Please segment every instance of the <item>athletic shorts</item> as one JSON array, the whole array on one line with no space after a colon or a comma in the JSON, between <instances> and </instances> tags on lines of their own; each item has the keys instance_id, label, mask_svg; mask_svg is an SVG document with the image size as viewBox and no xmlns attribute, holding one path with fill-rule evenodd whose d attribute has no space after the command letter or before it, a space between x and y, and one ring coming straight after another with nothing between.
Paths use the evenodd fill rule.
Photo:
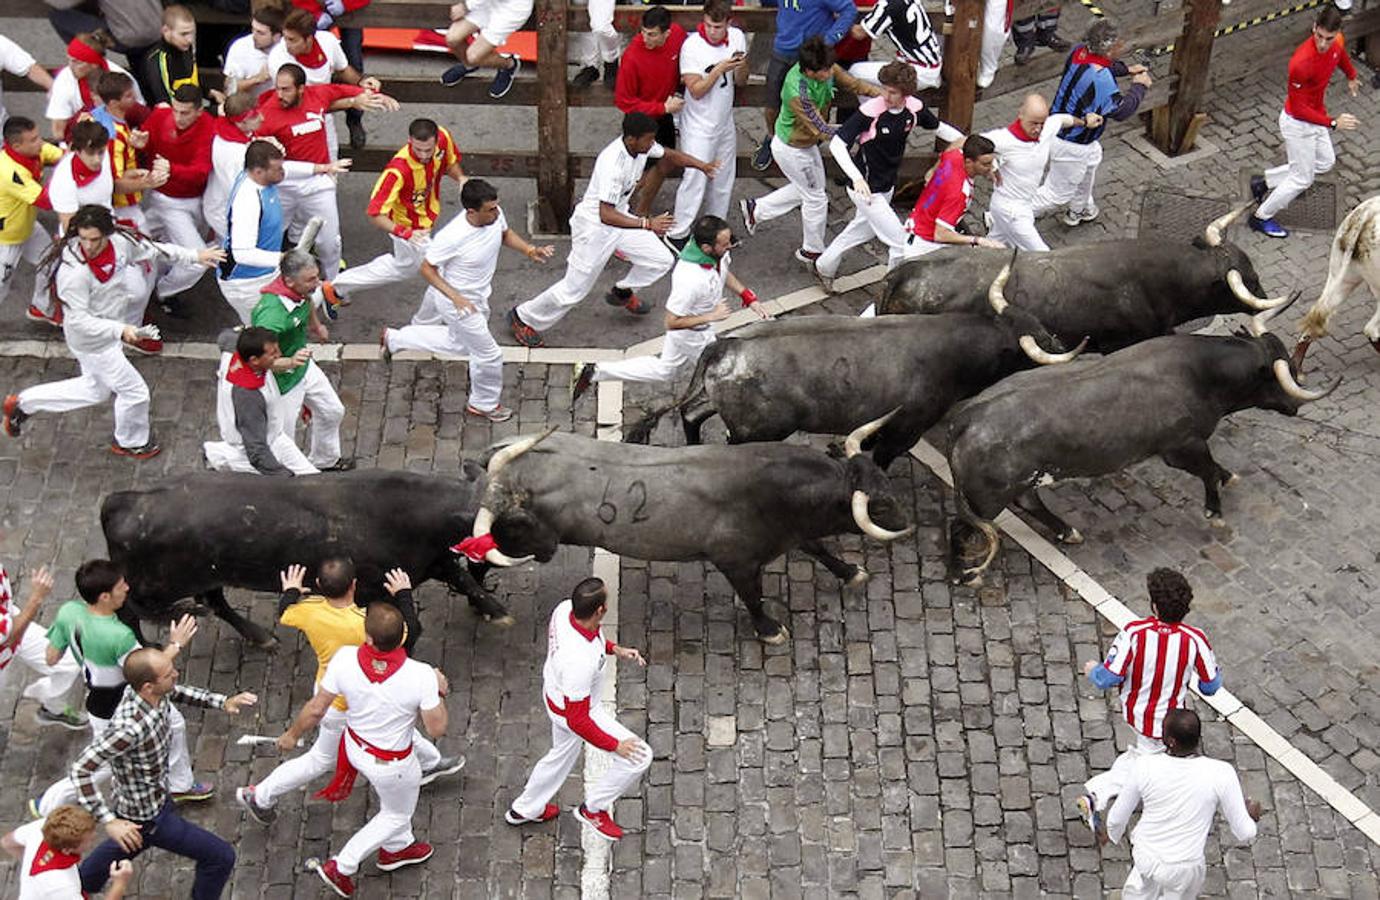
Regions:
<instances>
[{"instance_id":1,"label":"athletic shorts","mask_svg":"<svg viewBox=\"0 0 1380 900\"><path fill-rule=\"evenodd\" d=\"M467 11L464 18L480 27L480 36L495 47L500 46L507 42L512 35L523 27L531 16L535 0L470 0L466 4Z\"/></svg>"}]
</instances>

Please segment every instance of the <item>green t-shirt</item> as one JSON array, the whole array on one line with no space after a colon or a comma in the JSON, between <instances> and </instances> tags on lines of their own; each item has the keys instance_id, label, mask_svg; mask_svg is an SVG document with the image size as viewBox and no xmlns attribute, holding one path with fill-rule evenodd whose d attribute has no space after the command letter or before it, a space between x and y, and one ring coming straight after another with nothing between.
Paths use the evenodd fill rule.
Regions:
<instances>
[{"instance_id":1,"label":"green t-shirt","mask_svg":"<svg viewBox=\"0 0 1380 900\"><path fill-rule=\"evenodd\" d=\"M272 329L279 337L279 345L282 356L290 357L307 345L307 325L310 315L310 300L299 303L290 309L282 296L271 293L263 293L252 313L251 325ZM307 368L306 364L287 372L274 374L280 393L285 395L306 377Z\"/></svg>"},{"instance_id":2,"label":"green t-shirt","mask_svg":"<svg viewBox=\"0 0 1380 900\"><path fill-rule=\"evenodd\" d=\"M125 657L140 645L133 631L115 615L99 616L83 600L66 601L60 608L47 634L49 645L60 650L70 649L74 657L82 663L89 686L97 688L121 687L126 683L121 669Z\"/></svg>"},{"instance_id":3,"label":"green t-shirt","mask_svg":"<svg viewBox=\"0 0 1380 900\"><path fill-rule=\"evenodd\" d=\"M802 81L805 85L808 97L815 107L822 112L832 103L835 87L833 77L821 82L807 77L803 74L800 64L796 63L788 72L784 80L780 98L782 103L775 127L775 134L782 142L789 143L795 124L796 114L790 105L790 100L799 96Z\"/></svg>"}]
</instances>

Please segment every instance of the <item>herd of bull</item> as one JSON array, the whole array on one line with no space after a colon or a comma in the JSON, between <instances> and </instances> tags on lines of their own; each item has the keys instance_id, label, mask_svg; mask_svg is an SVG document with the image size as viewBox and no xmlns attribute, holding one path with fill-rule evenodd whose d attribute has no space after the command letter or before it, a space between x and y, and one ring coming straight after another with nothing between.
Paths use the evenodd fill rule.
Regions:
<instances>
[{"instance_id":1,"label":"herd of bull","mask_svg":"<svg viewBox=\"0 0 1380 900\"><path fill-rule=\"evenodd\" d=\"M508 609L483 586L487 570L525 556L548 562L561 544L592 547L647 561L709 561L729 579L763 641L783 642L787 630L762 608L763 566L791 549L804 550L847 584L862 583L867 573L832 554L823 540L847 532L891 542L910 533L904 502L892 492L885 470L944 418L958 513L948 532L950 575L958 582L977 582L999 551L994 517L1013 501L1066 543L1082 538L1044 505L1036 486L1060 479L1106 475L1152 455L1202 479L1207 517L1222 516L1219 488L1233 478L1211 455L1207 441L1224 415L1253 406L1290 415L1335 389L1309 390L1298 383L1306 339L1291 356L1267 324L1297 297L1266 298L1247 254L1222 236L1238 210L1212 223L1194 240L1128 239L1018 256L1002 250L956 248L904 264L889 275L877 318L814 316L758 323L722 338L703 354L685 396L634 425L621 444L550 430L501 441L479 462L465 461L459 479L377 470L281 481L248 475L202 473L106 497L100 515L111 558L123 564L132 589L122 617L161 618L192 596L254 643L271 643L271 633L230 608L222 591L226 585L275 592L280 569L345 551L357 561L361 603L382 596L383 571L399 565L417 582L434 578L465 594L479 614L500 621ZM1172 333L1185 322L1235 313L1251 317L1235 337ZM688 446L647 446L659 418L674 410L681 417ZM841 448L825 451L781 441L797 432L845 436ZM492 536L495 548L473 562L450 549L464 536ZM715 414L725 423L729 445L701 445L702 425ZM1103 356L1071 364L1086 349Z\"/></svg>"}]
</instances>

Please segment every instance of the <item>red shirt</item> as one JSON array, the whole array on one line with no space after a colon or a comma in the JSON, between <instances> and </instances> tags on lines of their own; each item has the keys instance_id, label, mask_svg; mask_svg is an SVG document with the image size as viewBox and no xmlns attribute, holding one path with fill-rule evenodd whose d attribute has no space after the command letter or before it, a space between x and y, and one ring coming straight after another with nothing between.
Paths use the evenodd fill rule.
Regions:
<instances>
[{"instance_id":1,"label":"red shirt","mask_svg":"<svg viewBox=\"0 0 1380 900\"><path fill-rule=\"evenodd\" d=\"M907 230L924 240L934 241L936 223L942 223L953 231L966 211L971 191L971 181L966 173L961 149L952 149L941 154L936 170L919 197L906 224Z\"/></svg>"},{"instance_id":2,"label":"red shirt","mask_svg":"<svg viewBox=\"0 0 1380 900\"><path fill-rule=\"evenodd\" d=\"M648 49L640 34L631 41L621 60L615 88L615 105L623 113L640 112L659 118L666 115L665 101L680 88L679 55L687 34L679 24L672 23L668 36L664 43L653 51Z\"/></svg>"},{"instance_id":3,"label":"red shirt","mask_svg":"<svg viewBox=\"0 0 1380 900\"><path fill-rule=\"evenodd\" d=\"M1324 53L1318 53L1314 39L1311 33L1291 57L1288 69L1288 90L1284 108L1289 115L1302 121L1329 127L1332 120L1325 107L1324 97L1329 82L1336 68L1340 66L1348 78L1354 80L1357 73L1346 52L1343 37L1340 33Z\"/></svg>"},{"instance_id":4,"label":"red shirt","mask_svg":"<svg viewBox=\"0 0 1380 900\"><path fill-rule=\"evenodd\" d=\"M265 92L258 103L264 118L256 136L275 138L283 145L287 159L323 164L331 162L325 127L325 121L330 105L339 99L357 96L365 90L357 86L344 84L305 85L297 105L289 109L284 109L274 91Z\"/></svg>"},{"instance_id":5,"label":"red shirt","mask_svg":"<svg viewBox=\"0 0 1380 900\"><path fill-rule=\"evenodd\" d=\"M171 106L158 105L143 123L143 128L150 136L142 154L151 161L157 155L167 159L170 165L170 179L158 190L167 196L186 199L200 197L204 192L212 168L211 145L215 130L216 118L202 111L188 130L178 130Z\"/></svg>"}]
</instances>

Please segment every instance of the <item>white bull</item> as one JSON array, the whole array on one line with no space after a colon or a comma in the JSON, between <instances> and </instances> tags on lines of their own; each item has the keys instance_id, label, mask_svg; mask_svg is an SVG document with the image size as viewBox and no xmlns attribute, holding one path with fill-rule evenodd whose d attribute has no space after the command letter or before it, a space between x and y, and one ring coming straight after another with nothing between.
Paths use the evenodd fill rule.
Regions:
<instances>
[{"instance_id":1,"label":"white bull","mask_svg":"<svg viewBox=\"0 0 1380 900\"><path fill-rule=\"evenodd\" d=\"M1366 199L1345 217L1338 228L1331 245L1327 281L1319 297L1300 322L1301 335L1293 354L1295 367L1301 371L1304 356L1312 341L1327 334L1329 321L1336 311L1363 280L1377 301L1377 309L1362 331L1380 353L1380 230L1376 227L1380 216L1380 195Z\"/></svg>"}]
</instances>

